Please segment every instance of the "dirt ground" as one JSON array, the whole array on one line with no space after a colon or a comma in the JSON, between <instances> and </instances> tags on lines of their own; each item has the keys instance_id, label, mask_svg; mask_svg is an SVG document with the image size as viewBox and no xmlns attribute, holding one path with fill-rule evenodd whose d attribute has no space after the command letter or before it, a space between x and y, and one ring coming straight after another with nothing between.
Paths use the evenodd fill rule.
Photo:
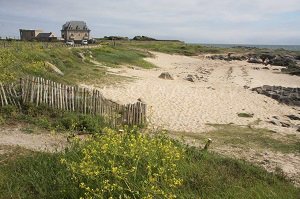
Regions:
<instances>
[{"instance_id":1,"label":"dirt ground","mask_svg":"<svg viewBox=\"0 0 300 199\"><path fill-rule=\"evenodd\" d=\"M9 146L18 146L23 147L30 150L37 151L43 151L50 152L61 151L67 144L67 135L56 133L52 133L48 131L39 129L34 132L28 132L28 130L26 130L26 125L20 124L12 126L11 125L7 125L1 126L0 133L0 145ZM0 153L5 153L5 151L0 150Z\"/></svg>"}]
</instances>

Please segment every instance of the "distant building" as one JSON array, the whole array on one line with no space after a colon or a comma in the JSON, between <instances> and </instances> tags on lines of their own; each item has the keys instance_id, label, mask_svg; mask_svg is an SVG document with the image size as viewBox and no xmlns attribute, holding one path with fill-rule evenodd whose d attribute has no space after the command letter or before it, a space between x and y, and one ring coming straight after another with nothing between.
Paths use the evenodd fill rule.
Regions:
<instances>
[{"instance_id":1,"label":"distant building","mask_svg":"<svg viewBox=\"0 0 300 199\"><path fill-rule=\"evenodd\" d=\"M43 32L43 30L32 30L20 29L20 39L23 41L30 41L34 40L37 36L38 34Z\"/></svg>"},{"instance_id":2,"label":"distant building","mask_svg":"<svg viewBox=\"0 0 300 199\"><path fill-rule=\"evenodd\" d=\"M56 41L57 39L57 37L52 32L48 33L43 33L43 30L32 30L20 29L20 39L23 41L33 41L33 40L45 42Z\"/></svg>"},{"instance_id":3,"label":"distant building","mask_svg":"<svg viewBox=\"0 0 300 199\"><path fill-rule=\"evenodd\" d=\"M50 32L48 33L40 33L36 36L36 40L38 41L47 42L56 41L57 39L57 37L53 34L55 33Z\"/></svg>"},{"instance_id":4,"label":"distant building","mask_svg":"<svg viewBox=\"0 0 300 199\"><path fill-rule=\"evenodd\" d=\"M62 27L61 33L61 37L65 39L63 40L73 40L76 42L83 40L89 40L90 38L90 32L91 30L89 29L84 21L67 21Z\"/></svg>"}]
</instances>

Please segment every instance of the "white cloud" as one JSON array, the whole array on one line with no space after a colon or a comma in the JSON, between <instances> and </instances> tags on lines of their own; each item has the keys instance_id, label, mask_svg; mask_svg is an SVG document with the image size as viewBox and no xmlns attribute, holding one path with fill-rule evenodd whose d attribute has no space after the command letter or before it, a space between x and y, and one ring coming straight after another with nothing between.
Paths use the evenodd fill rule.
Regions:
<instances>
[{"instance_id":1,"label":"white cloud","mask_svg":"<svg viewBox=\"0 0 300 199\"><path fill-rule=\"evenodd\" d=\"M85 20L92 29L94 34L98 35L122 33L131 36L137 34L154 35L160 37L166 37L171 34L173 38L181 38L191 41L201 41L211 35L214 35L215 41L232 42L244 41L253 38L253 34L264 37L268 40L268 35L275 35L267 30L271 27L276 31L277 22L275 17L289 13L298 13L294 24L290 24L287 31L279 32L278 39L282 38L295 37L294 33L299 35L300 31L300 23L296 23L300 18L300 0L227 0L187 0L183 1L165 0L113 0L107 1L101 0L88 0L80 2L68 0L61 1L49 0L15 0L5 1L1 0L0 17L6 16L6 21L10 18L12 20L20 20L25 24L38 24L43 25L52 24L51 27L57 26L58 31L63 23L68 20ZM0 25L8 23L1 20ZM18 29L18 27L14 27L15 23L11 23L13 28ZM30 19L30 23L26 21Z\"/></svg>"}]
</instances>

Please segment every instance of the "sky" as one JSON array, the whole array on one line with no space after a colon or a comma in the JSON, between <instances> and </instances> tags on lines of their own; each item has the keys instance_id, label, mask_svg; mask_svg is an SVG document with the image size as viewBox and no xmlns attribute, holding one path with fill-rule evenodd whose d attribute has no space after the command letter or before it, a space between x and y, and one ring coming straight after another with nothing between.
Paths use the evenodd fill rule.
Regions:
<instances>
[{"instance_id":1,"label":"sky","mask_svg":"<svg viewBox=\"0 0 300 199\"><path fill-rule=\"evenodd\" d=\"M116 36L126 36L131 38L137 35L143 35L153 37L159 39L178 39L190 43L241 44L249 44L300 45L300 0L183 0L98 0L86 0L82 1L68 0L0 0L0 36L5 37L19 37L19 29L42 29L46 32L54 32L58 37L62 26L66 21L75 20L80 20L85 21L90 29L93 37Z\"/></svg>"}]
</instances>

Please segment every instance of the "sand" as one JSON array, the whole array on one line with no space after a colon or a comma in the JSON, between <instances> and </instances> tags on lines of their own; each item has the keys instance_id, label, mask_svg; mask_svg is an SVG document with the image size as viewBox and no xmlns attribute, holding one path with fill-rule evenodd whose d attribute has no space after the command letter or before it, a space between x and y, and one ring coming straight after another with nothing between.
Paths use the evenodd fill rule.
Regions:
<instances>
[{"instance_id":1,"label":"sand","mask_svg":"<svg viewBox=\"0 0 300 199\"><path fill-rule=\"evenodd\" d=\"M299 125L299 122L291 121L285 116L291 114L298 115L300 108L280 104L276 101L268 97L256 93L247 88L251 88L264 85L279 85L289 87L300 87L300 77L278 73L278 67L270 67L270 70L263 69L263 65L247 63L246 61L230 61L210 60L204 56L194 57L190 57L152 52L155 56L154 58L147 58L146 60L156 65L155 69L147 70L136 68L130 68L124 67L116 69L110 69L110 72L121 75L136 78L133 82L105 87L101 89L104 95L108 98L121 103L131 103L136 102L139 97L148 105L148 118L150 127L167 129L174 131L201 132L206 131L210 128L207 124L211 123L220 124L226 124L231 123L239 125L247 125L259 119L263 121L259 124L267 128L291 132L295 132L296 128L285 129L268 123L274 116L290 123L294 126ZM163 72L169 72L174 78L174 80L165 80L157 77ZM237 114L243 112L255 114L253 118L240 118ZM199 76L195 80L195 82L191 82L184 79L187 75Z\"/></svg>"}]
</instances>

